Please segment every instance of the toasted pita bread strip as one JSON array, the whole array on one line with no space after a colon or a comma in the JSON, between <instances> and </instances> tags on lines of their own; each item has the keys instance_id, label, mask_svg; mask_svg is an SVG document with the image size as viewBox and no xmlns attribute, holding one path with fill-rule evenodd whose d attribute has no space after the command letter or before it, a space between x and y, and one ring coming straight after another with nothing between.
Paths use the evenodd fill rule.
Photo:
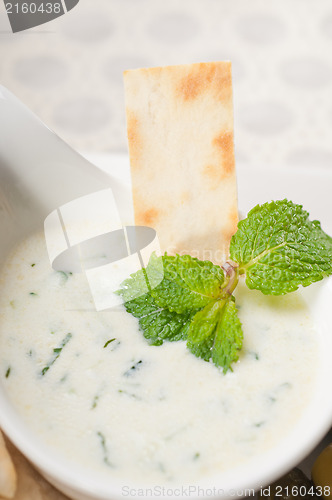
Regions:
<instances>
[{"instance_id":1,"label":"toasted pita bread strip","mask_svg":"<svg viewBox=\"0 0 332 500\"><path fill-rule=\"evenodd\" d=\"M124 73L128 138L133 190L133 196L136 224L150 226L157 230L162 249L170 254L185 253L221 264L227 256L230 238L236 230L238 218L236 181L233 140L233 120L231 64L227 62L205 63L131 70Z\"/></svg>"},{"instance_id":2,"label":"toasted pita bread strip","mask_svg":"<svg viewBox=\"0 0 332 500\"><path fill-rule=\"evenodd\" d=\"M0 496L4 498L13 498L16 490L17 484L17 477L13 462L10 456L5 443L3 435L0 430Z\"/></svg>"}]
</instances>

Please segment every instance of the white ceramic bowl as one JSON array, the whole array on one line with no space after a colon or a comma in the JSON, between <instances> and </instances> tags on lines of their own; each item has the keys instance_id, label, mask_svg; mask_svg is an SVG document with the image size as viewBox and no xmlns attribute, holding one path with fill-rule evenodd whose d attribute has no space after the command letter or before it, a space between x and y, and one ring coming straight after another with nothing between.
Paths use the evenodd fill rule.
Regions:
<instances>
[{"instance_id":1,"label":"white ceramic bowl","mask_svg":"<svg viewBox=\"0 0 332 500\"><path fill-rule=\"evenodd\" d=\"M6 160L0 164L0 234L6 234L6 238L1 238L0 249L0 264L14 244L29 233L42 228L45 217L53 210L65 202L92 191L105 187L105 183L112 187L122 207L122 214L129 222L132 215L130 189L127 158L119 156L94 158L112 177L106 176L79 157L50 132L43 129L40 123L34 122L30 129L29 143L17 124L26 112L17 108L18 115L13 122L17 139L22 145L23 153L7 154ZM169 488L145 491L143 497L174 498L185 497L188 493L190 498L215 497L232 498L252 494L253 489L257 490L275 480L306 457L328 431L332 420L332 395L331 391L332 369L331 359L332 345L332 279L328 279L303 291L315 321L320 343L320 360L316 388L310 403L292 431L272 449L239 468L228 471L199 484L200 490L195 486L182 492L181 489ZM10 403L0 379L0 426L14 443L48 480L69 496L78 500L107 500L138 496L141 485L130 484L131 490L123 487L123 482L101 480L59 460L51 451L36 441L34 437ZM307 193L305 186L321 182L320 176L326 180L321 185L321 191L327 189L326 172L301 171L306 181L297 184L291 182L291 177L297 178L299 173L282 170L248 169L244 166L238 169L240 207L244 213L254 204L272 199L279 199L286 196L296 202L301 202L312 212L314 217L321 219L326 230L332 231L331 224L322 205L323 194L315 197L312 190ZM0 147L0 154L14 146L8 137ZM30 146L44 133L42 144L38 148ZM64 193L61 178L74 188ZM46 160L51 156L52 162ZM42 155L44 162L39 160ZM261 186L265 186L264 193Z\"/></svg>"}]
</instances>

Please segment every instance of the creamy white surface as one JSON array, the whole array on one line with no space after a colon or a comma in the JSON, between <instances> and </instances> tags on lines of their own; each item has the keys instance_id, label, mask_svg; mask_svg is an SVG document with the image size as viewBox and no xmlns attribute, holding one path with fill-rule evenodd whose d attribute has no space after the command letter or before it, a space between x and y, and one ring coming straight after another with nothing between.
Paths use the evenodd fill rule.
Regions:
<instances>
[{"instance_id":1,"label":"creamy white surface","mask_svg":"<svg viewBox=\"0 0 332 500\"><path fill-rule=\"evenodd\" d=\"M96 313L84 275L65 275L50 268L42 235L37 235L21 244L8 260L0 280L0 374L14 405L41 440L69 460L105 476L154 482L193 481L246 461L282 439L300 416L313 390L318 348L315 333L305 305L297 292L285 297L268 297L239 285L237 301L244 332L244 345L239 362L234 365L234 371L224 375L212 364L196 358L187 350L184 342L166 343L161 347L149 346L138 328L138 321L122 309ZM53 350L61 348L64 339L68 340L59 353ZM105 347L105 342L116 338Z\"/></svg>"}]
</instances>

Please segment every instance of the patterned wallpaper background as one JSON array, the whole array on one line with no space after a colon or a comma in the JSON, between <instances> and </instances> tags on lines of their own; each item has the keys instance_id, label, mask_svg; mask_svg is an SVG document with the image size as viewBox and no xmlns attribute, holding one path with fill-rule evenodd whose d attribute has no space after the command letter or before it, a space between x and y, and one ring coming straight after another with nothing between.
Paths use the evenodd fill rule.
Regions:
<instances>
[{"instance_id":1,"label":"patterned wallpaper background","mask_svg":"<svg viewBox=\"0 0 332 500\"><path fill-rule=\"evenodd\" d=\"M74 148L86 152L117 152L127 150L122 77L122 70L136 67L229 59L233 64L236 157L238 161L262 165L283 165L332 168L332 0L80 0L79 4L64 16L42 26L13 35L2 2L0 8L0 81L21 99L50 127Z\"/></svg>"}]
</instances>

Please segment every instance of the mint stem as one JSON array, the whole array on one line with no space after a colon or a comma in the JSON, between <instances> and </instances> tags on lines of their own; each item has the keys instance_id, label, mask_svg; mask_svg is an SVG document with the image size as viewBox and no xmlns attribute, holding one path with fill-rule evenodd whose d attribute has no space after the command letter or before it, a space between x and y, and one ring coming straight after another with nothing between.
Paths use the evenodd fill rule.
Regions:
<instances>
[{"instance_id":1,"label":"mint stem","mask_svg":"<svg viewBox=\"0 0 332 500\"><path fill-rule=\"evenodd\" d=\"M231 261L226 261L222 268L225 274L225 278L228 282L226 287L224 290L224 292L231 296L236 287L238 283L239 275L239 271L238 264L235 263Z\"/></svg>"}]
</instances>

